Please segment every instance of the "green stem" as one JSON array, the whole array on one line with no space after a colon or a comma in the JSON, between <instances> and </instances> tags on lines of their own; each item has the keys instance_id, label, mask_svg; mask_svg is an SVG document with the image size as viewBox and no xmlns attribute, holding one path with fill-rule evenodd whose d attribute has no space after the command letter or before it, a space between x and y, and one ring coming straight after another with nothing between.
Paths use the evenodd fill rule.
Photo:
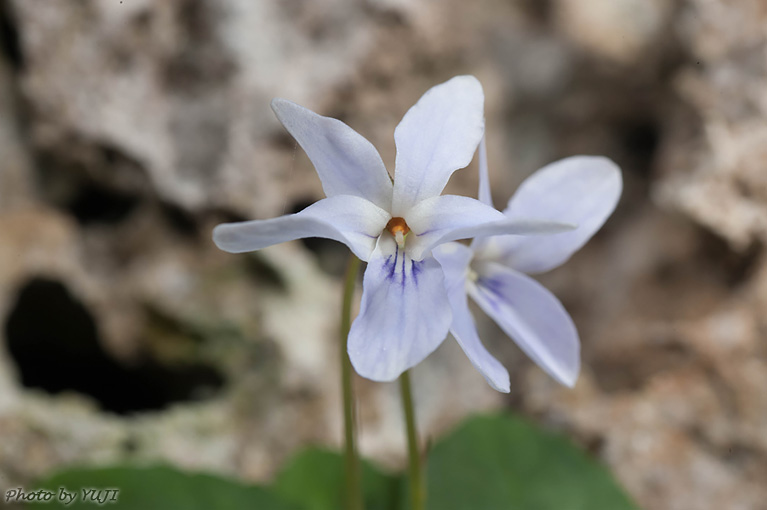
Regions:
<instances>
[{"instance_id":1,"label":"green stem","mask_svg":"<svg viewBox=\"0 0 767 510\"><path fill-rule=\"evenodd\" d=\"M426 490L423 478L423 471L421 465L421 458L419 450L414 408L409 372L408 370L400 376L400 387L405 419L408 444L411 510L425 510Z\"/></svg>"},{"instance_id":2,"label":"green stem","mask_svg":"<svg viewBox=\"0 0 767 510\"><path fill-rule=\"evenodd\" d=\"M356 280L360 265L360 261L355 255L351 254L346 272L342 307L340 339L341 380L342 386L345 435L345 454L346 506L347 510L363 510L363 504L359 463L356 447L355 406L352 381L352 368L347 349L348 338L351 322L351 306L353 300Z\"/></svg>"}]
</instances>

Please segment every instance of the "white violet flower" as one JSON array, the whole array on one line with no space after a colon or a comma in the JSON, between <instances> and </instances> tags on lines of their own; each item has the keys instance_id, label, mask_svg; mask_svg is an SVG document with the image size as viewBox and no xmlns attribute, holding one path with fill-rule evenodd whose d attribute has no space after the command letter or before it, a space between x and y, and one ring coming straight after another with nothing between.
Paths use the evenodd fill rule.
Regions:
<instances>
[{"instance_id":1,"label":"white violet flower","mask_svg":"<svg viewBox=\"0 0 767 510\"><path fill-rule=\"evenodd\" d=\"M616 206L622 190L621 170L608 158L593 156L574 156L549 164L526 179L509 201L504 213L509 220L531 217L577 225L575 230L546 236L499 236L474 240L470 247L457 243L444 244L434 251L434 255L443 267L448 295L453 314L450 331L474 366L497 391L510 392L509 372L485 348L479 338L467 301L468 294L529 357L557 381L571 387L575 384L580 368L580 343L574 323L558 299L538 282L526 275L546 272L566 262L574 252L581 248L605 222ZM480 144L480 200L491 206L484 141Z\"/></svg>"},{"instance_id":2,"label":"white violet flower","mask_svg":"<svg viewBox=\"0 0 767 510\"><path fill-rule=\"evenodd\" d=\"M554 223L508 218L492 207L472 198L440 194L454 171L469 164L484 132L483 91L478 81L472 76L458 76L429 90L406 114L395 130L396 158L393 182L373 145L341 121L321 116L287 100L274 99L271 106L280 121L306 152L318 173L327 197L294 214L271 219L218 225L213 231L213 240L220 249L234 253L256 250L287 241L307 237L329 238L346 244L355 255L368 263L363 280L363 292L360 312L352 325L348 341L348 350L352 364L360 375L378 381L391 381L429 355L446 338L452 319L451 308L446 294L442 268L432 255L432 249L445 242L481 235L561 232L571 227Z\"/></svg>"}]
</instances>

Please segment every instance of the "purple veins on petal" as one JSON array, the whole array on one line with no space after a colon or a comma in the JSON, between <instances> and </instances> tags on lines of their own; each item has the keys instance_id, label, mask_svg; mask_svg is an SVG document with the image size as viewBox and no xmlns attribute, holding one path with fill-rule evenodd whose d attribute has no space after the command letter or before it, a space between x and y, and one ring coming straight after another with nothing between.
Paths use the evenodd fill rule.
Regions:
<instances>
[{"instance_id":1,"label":"purple veins on petal","mask_svg":"<svg viewBox=\"0 0 767 510\"><path fill-rule=\"evenodd\" d=\"M423 270L422 267L423 262L414 260L407 256L405 252L397 246L393 255L387 255L383 263L382 267L386 280L392 284L396 284L402 293L405 291L408 283L412 283L416 287L418 287L418 279ZM399 251L403 252L401 258Z\"/></svg>"},{"instance_id":2,"label":"purple veins on petal","mask_svg":"<svg viewBox=\"0 0 767 510\"><path fill-rule=\"evenodd\" d=\"M387 256L383 266L384 270L388 271L387 280L393 281L395 276L397 263L398 261L399 249L397 248L394 255Z\"/></svg>"},{"instance_id":3,"label":"purple veins on petal","mask_svg":"<svg viewBox=\"0 0 767 510\"><path fill-rule=\"evenodd\" d=\"M490 293L497 297L502 297L503 285L502 283L496 280L487 277L479 276L477 280L477 284L479 288L484 289Z\"/></svg>"},{"instance_id":4,"label":"purple veins on petal","mask_svg":"<svg viewBox=\"0 0 767 510\"><path fill-rule=\"evenodd\" d=\"M418 286L418 276L421 272L422 270L421 266L422 262L411 260L411 270L413 278L413 281L416 287Z\"/></svg>"},{"instance_id":5,"label":"purple veins on petal","mask_svg":"<svg viewBox=\"0 0 767 510\"><path fill-rule=\"evenodd\" d=\"M403 256L402 259L401 279L400 283L401 289L404 292L406 284L406 256ZM399 251L399 248L396 250Z\"/></svg>"},{"instance_id":6,"label":"purple veins on petal","mask_svg":"<svg viewBox=\"0 0 767 510\"><path fill-rule=\"evenodd\" d=\"M476 283L479 291L487 296L488 302L492 308L498 311L501 311L501 305L499 300L506 299L502 292L502 283L492 279L493 278L487 278L479 277Z\"/></svg>"}]
</instances>

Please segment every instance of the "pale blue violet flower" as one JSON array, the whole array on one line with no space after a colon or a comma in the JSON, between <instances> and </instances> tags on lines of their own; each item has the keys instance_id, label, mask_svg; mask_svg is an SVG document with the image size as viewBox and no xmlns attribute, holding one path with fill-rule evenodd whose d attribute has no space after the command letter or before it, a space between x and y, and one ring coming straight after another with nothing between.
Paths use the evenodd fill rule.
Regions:
<instances>
[{"instance_id":1,"label":"pale blue violet flower","mask_svg":"<svg viewBox=\"0 0 767 510\"><path fill-rule=\"evenodd\" d=\"M294 214L271 219L219 225L214 229L213 238L218 248L235 253L257 250L282 242L307 237L329 238L346 244L355 255L368 263L364 276L361 309L349 333L348 350L352 364L360 375L378 381L391 381L429 355L447 335L452 318L441 267L432 255L432 249L443 243L477 235L516 234L562 231L571 228L550 222L508 218L492 207L472 198L440 194L454 171L469 164L484 133L483 92L478 80L470 76L458 76L429 90L405 115L394 133L396 147L395 176L392 181L377 151L366 139L339 120L321 116L287 100L276 99L271 103L276 116L306 152L318 173L327 197Z\"/></svg>"},{"instance_id":2,"label":"pale blue violet flower","mask_svg":"<svg viewBox=\"0 0 767 510\"><path fill-rule=\"evenodd\" d=\"M549 164L526 179L509 201L504 213L508 219L532 217L577 225L574 230L545 236L501 236L475 239L470 246L454 243L443 244L433 252L443 268L447 290L453 313L450 331L474 366L497 391L510 392L509 374L500 362L487 351L480 340L467 301L468 294L529 357L558 382L571 387L575 384L580 368L580 342L574 323L558 299L538 282L526 275L546 272L566 262L574 252L581 248L604 223L616 206L622 190L621 170L608 158L594 156L574 156ZM480 200L491 206L484 139L480 146Z\"/></svg>"}]
</instances>

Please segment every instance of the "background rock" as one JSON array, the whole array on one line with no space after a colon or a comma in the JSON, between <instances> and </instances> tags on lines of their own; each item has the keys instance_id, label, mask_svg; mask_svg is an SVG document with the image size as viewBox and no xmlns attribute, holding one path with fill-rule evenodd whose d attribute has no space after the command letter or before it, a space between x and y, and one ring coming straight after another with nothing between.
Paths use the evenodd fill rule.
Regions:
<instances>
[{"instance_id":1,"label":"background rock","mask_svg":"<svg viewBox=\"0 0 767 510\"><path fill-rule=\"evenodd\" d=\"M506 406L567 433L606 462L643 507L671 509L759 509L767 499L767 351L764 346L767 264L762 248L767 230L767 32L767 10L761 0L648 2L496 1L465 2L208 0L46 2L42 0L1 0L0 5L0 307L0 438L0 481L18 486L63 465L149 458L254 480L268 478L294 450L307 443L340 444L335 337L345 250L331 242L308 240L236 257L217 251L210 241L211 227L224 220L269 217L297 210L323 195L309 160L273 118L268 100L279 95L346 122L374 142L390 169L394 161L393 129L406 110L431 86L459 73L474 73L485 86L488 144L495 203L500 206L526 176L553 159L580 153L608 154L624 169L625 192L617 211L595 238L565 266L540 277L572 313L582 338L583 372L575 391L557 387L489 322L479 318L483 339L512 371L512 394L503 396L488 388L451 339L414 372L422 434L436 436L473 411ZM358 380L363 452L390 466L402 465L404 449L396 387ZM475 194L476 162L450 180L449 192Z\"/></svg>"}]
</instances>

